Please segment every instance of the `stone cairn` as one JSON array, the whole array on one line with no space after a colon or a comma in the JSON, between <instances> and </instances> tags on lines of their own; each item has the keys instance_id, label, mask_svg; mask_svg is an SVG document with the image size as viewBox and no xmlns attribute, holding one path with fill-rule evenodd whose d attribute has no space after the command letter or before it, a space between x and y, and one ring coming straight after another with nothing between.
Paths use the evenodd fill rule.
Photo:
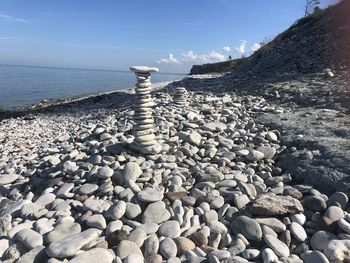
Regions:
<instances>
[{"instance_id":1,"label":"stone cairn","mask_svg":"<svg viewBox=\"0 0 350 263\"><path fill-rule=\"evenodd\" d=\"M187 103L187 90L183 87L177 87L176 90L174 97L174 103L178 106L185 106Z\"/></svg>"},{"instance_id":2,"label":"stone cairn","mask_svg":"<svg viewBox=\"0 0 350 263\"><path fill-rule=\"evenodd\" d=\"M137 102L135 106L134 117L134 122L136 123L133 128L133 133L135 137L134 141L131 145L131 149L140 152L144 154L156 154L160 152L162 148L160 144L156 140L154 128L154 119L152 115L152 107L155 105L151 96L151 84L150 80L151 76L151 72L158 72L159 68L140 66L133 66L129 69L136 74L137 78L136 90Z\"/></svg>"}]
</instances>

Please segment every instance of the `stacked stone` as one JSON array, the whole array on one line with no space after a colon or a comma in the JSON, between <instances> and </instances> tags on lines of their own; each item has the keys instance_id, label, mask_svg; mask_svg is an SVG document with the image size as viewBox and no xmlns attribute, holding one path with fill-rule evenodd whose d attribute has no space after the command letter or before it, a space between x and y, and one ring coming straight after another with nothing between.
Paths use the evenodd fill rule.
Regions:
<instances>
[{"instance_id":1,"label":"stacked stone","mask_svg":"<svg viewBox=\"0 0 350 263\"><path fill-rule=\"evenodd\" d=\"M187 90L183 87L177 87L176 90L174 97L174 103L178 106L183 106L187 104Z\"/></svg>"},{"instance_id":2,"label":"stacked stone","mask_svg":"<svg viewBox=\"0 0 350 263\"><path fill-rule=\"evenodd\" d=\"M158 144L155 138L154 129L154 119L152 115L152 107L155 105L151 96L151 84L150 80L151 76L151 72L157 72L160 70L156 68L141 66L131 66L130 70L136 73L137 79L136 90L137 102L135 107L134 116L134 120L136 124L133 128L135 139L131 146L131 148L142 153L147 154L158 154L161 150L161 145Z\"/></svg>"}]
</instances>

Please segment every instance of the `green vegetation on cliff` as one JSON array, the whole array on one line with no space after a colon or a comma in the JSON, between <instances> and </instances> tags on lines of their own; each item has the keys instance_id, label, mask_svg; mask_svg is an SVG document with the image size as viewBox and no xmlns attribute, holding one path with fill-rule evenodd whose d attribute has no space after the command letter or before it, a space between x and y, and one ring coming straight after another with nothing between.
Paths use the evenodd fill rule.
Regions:
<instances>
[{"instance_id":1,"label":"green vegetation on cliff","mask_svg":"<svg viewBox=\"0 0 350 263\"><path fill-rule=\"evenodd\" d=\"M191 69L190 74L198 74L217 73L230 72L237 66L241 64L244 59L232 59L234 60L230 60L222 62L215 63L211 63L200 65L193 65Z\"/></svg>"}]
</instances>

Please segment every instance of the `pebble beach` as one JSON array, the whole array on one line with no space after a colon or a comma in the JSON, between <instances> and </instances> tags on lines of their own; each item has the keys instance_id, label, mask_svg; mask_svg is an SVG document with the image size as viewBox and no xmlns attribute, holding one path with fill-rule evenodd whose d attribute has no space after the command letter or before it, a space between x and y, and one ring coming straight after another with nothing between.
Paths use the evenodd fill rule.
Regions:
<instances>
[{"instance_id":1,"label":"pebble beach","mask_svg":"<svg viewBox=\"0 0 350 263\"><path fill-rule=\"evenodd\" d=\"M66 105L62 108L53 109L2 120L0 126L0 261L5 262L72 262L140 263L221 262L225 263L246 262L350 262L350 219L347 194L339 191L326 195L308 184L293 183L293 174L287 173L275 163L281 154L294 150L282 144L282 132L257 122L256 115L264 113L280 116L286 109L268 103L262 96L240 96L229 92L218 94L207 91L187 91L186 103L174 103L175 85L169 84L166 89L160 89L165 85L158 85L152 94L156 105L153 109L156 141L161 145L161 152L152 155L139 153L129 147L134 140L132 130L135 125L132 89L117 101L107 94L104 100Z\"/></svg>"}]
</instances>

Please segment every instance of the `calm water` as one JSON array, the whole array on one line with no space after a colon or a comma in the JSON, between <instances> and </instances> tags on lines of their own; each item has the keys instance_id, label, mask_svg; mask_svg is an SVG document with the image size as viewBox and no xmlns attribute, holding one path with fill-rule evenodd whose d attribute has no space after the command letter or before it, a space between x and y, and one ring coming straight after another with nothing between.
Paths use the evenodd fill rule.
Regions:
<instances>
[{"instance_id":1,"label":"calm water","mask_svg":"<svg viewBox=\"0 0 350 263\"><path fill-rule=\"evenodd\" d=\"M97 92L110 91L129 87L133 87L136 81L134 73L128 72L94 70L72 69L64 69L18 66L4 66L0 65L0 106L7 109L11 108L28 106L46 99L54 99L67 98L80 95L89 94ZM152 82L158 82L182 79L185 75L169 74L152 74Z\"/></svg>"}]
</instances>

